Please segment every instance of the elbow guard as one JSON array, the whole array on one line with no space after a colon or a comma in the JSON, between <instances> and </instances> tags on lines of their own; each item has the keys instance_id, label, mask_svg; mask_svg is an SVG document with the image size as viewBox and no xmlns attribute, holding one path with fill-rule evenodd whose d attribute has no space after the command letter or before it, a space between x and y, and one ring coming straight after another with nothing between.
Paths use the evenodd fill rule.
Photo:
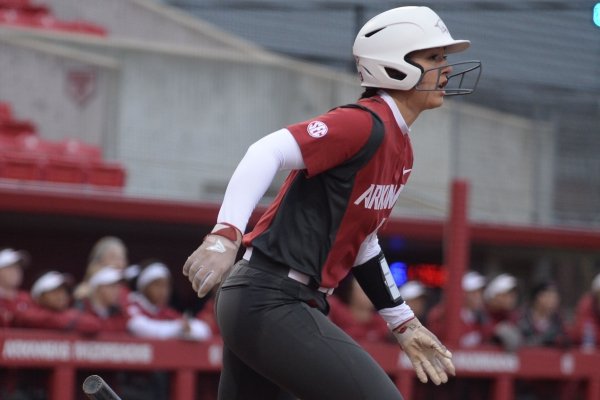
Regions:
<instances>
[{"instance_id":1,"label":"elbow guard","mask_svg":"<svg viewBox=\"0 0 600 400\"><path fill-rule=\"evenodd\" d=\"M404 302L396 285L384 255L382 253L371 259L366 262L355 267L352 270L354 276L365 293L377 310L398 306Z\"/></svg>"}]
</instances>

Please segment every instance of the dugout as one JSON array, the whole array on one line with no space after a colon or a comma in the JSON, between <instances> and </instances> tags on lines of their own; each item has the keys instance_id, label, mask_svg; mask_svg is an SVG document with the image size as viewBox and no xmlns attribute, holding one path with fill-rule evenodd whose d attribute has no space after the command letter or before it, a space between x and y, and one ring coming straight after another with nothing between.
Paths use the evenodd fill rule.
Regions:
<instances>
[{"instance_id":1,"label":"dugout","mask_svg":"<svg viewBox=\"0 0 600 400\"><path fill-rule=\"evenodd\" d=\"M212 226L218 212L218 204L165 200L129 196L120 192L54 185L35 184L4 181L0 186L0 242L4 246L30 251L33 265L26 271L25 288L29 286L39 271L55 268L72 273L77 280L82 278L86 268L88 254L95 241L106 235L118 236L128 245L130 262L138 262L145 258L157 258L163 260L173 271L177 306L185 307L197 300L179 271L189 253L195 249ZM408 268L408 278L418 278L430 287L434 302L448 282L447 262L458 253L464 268L472 268L490 276L500 272L509 272L521 279L523 295L535 279L550 276L559 282L566 308L572 308L600 267L600 231L547 227L492 224L468 221L466 208L460 217L463 236L458 238L450 231L458 226L445 220L403 218L397 217L390 220L380 234L380 241L390 264L402 261ZM453 201L467 207L467 191L452 195ZM257 209L249 225L255 222L262 209Z\"/></svg>"},{"instance_id":2,"label":"dugout","mask_svg":"<svg viewBox=\"0 0 600 400\"><path fill-rule=\"evenodd\" d=\"M96 240L105 235L119 236L128 245L131 262L150 255L164 260L173 270L177 307L200 306L188 283L179 273L182 263L211 227L218 212L218 205L130 197L118 191L94 190L89 188L4 181L0 186L0 243L29 251L32 257L32 265L26 272L26 289L38 270L57 268L70 272L78 279L83 276L89 250ZM466 218L468 186L464 181L453 185L449 220L398 218L390 220L381 235L381 242L390 260L403 260L419 269L428 269L430 278L437 276L441 281L431 281L431 291L441 291L436 282L448 290L457 290L458 274L447 273L475 265L487 274L505 268L528 281L533 272L564 274L557 277L563 293L573 289L573 301L591 280L585 278L596 271L600 252L600 232L566 229L469 223ZM120 337L100 337L90 342L60 333L8 329L0 335L3 350L0 364L9 371L31 371L35 368L50 372L47 376L51 398L72 399L83 371L140 370L161 368L170 371L171 393L179 399L192 399L205 378L218 374L220 345L219 339L192 348L187 343L151 341ZM566 352L554 349L526 349L514 354L491 349L455 350L457 369L461 377L489 381L489 397L498 400L513 400L518 382L534 380L583 384L584 399L595 399L600 393L600 376L597 369L598 355L582 353L576 349ZM422 398L424 387L416 383L413 372L396 345L366 344L368 350L392 377L404 395ZM76 349L85 344L95 348L105 346L128 346L142 354L152 354L151 364L145 359L128 361L103 359L85 360L70 351L67 358L60 352L52 355L57 360L49 361L46 346L49 342L56 348ZM191 352L198 355L193 362L173 358ZM45 351L39 354L30 353L36 349ZM431 274L435 266L441 274Z\"/></svg>"}]
</instances>

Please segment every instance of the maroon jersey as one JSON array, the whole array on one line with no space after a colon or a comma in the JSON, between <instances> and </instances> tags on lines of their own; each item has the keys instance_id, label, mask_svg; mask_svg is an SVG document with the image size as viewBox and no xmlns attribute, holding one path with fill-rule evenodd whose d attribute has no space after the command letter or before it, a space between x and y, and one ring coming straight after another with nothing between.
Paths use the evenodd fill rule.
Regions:
<instances>
[{"instance_id":1,"label":"maroon jersey","mask_svg":"<svg viewBox=\"0 0 600 400\"><path fill-rule=\"evenodd\" d=\"M252 232L244 236L244 244L258 249L275 261L283 263L314 278L321 286L334 287L345 277L354 263L360 247L367 236L377 231L387 219L412 169L413 155L408 132L401 129L392 111L383 99L377 96L359 101L358 105L340 107L318 117L288 127L300 147L306 169L302 171L294 171L288 176L276 198L261 218Z\"/></svg>"},{"instance_id":2,"label":"maroon jersey","mask_svg":"<svg viewBox=\"0 0 600 400\"><path fill-rule=\"evenodd\" d=\"M101 320L103 332L127 332L127 324L130 317L120 306L111 306L107 311L107 315L101 315L96 312L93 306L87 298L76 305L76 309L81 310L84 314L98 318Z\"/></svg>"},{"instance_id":3,"label":"maroon jersey","mask_svg":"<svg viewBox=\"0 0 600 400\"><path fill-rule=\"evenodd\" d=\"M61 311L57 311L45 308L33 302L27 309L21 312L17 312L14 322L14 326L18 327L38 329L69 330L89 334L98 333L103 327L102 321L97 317L91 314L77 309L71 308Z\"/></svg>"},{"instance_id":4,"label":"maroon jersey","mask_svg":"<svg viewBox=\"0 0 600 400\"><path fill-rule=\"evenodd\" d=\"M0 327L8 327L13 325L15 316L17 313L25 311L32 304L32 300L28 292L24 291L19 291L13 296L0 297Z\"/></svg>"},{"instance_id":5,"label":"maroon jersey","mask_svg":"<svg viewBox=\"0 0 600 400\"><path fill-rule=\"evenodd\" d=\"M183 314L171 307L167 306L162 306L160 307L153 304L144 296L137 292L132 292L128 297L128 304L127 308L129 315L142 315L155 320L178 320L183 318Z\"/></svg>"}]
</instances>

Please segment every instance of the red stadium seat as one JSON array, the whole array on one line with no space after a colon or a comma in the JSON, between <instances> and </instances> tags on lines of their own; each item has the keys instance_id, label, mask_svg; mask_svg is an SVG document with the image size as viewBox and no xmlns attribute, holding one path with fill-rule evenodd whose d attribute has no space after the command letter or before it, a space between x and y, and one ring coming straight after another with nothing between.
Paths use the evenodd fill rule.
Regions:
<instances>
[{"instance_id":1,"label":"red stadium seat","mask_svg":"<svg viewBox=\"0 0 600 400\"><path fill-rule=\"evenodd\" d=\"M21 153L13 153L5 152L0 154L0 178L21 180L34 181L38 181L43 179L43 172L44 162L41 158Z\"/></svg>"},{"instance_id":2,"label":"red stadium seat","mask_svg":"<svg viewBox=\"0 0 600 400\"><path fill-rule=\"evenodd\" d=\"M22 134L32 134L36 132L36 128L34 124L28 121L17 121L13 120L9 121L5 120L4 121L0 120L0 135L11 136L16 136Z\"/></svg>"},{"instance_id":3,"label":"red stadium seat","mask_svg":"<svg viewBox=\"0 0 600 400\"><path fill-rule=\"evenodd\" d=\"M98 161L102 159L102 149L98 146L92 145L85 142L81 140L73 138L68 138L58 143L58 147L60 154L66 157L80 159L91 160L98 160Z\"/></svg>"},{"instance_id":4,"label":"red stadium seat","mask_svg":"<svg viewBox=\"0 0 600 400\"><path fill-rule=\"evenodd\" d=\"M5 102L0 102L0 123L4 121L8 121L12 120L12 108L10 104Z\"/></svg>"},{"instance_id":5,"label":"red stadium seat","mask_svg":"<svg viewBox=\"0 0 600 400\"><path fill-rule=\"evenodd\" d=\"M21 9L29 7L31 4L30 0L0 0L0 9Z\"/></svg>"},{"instance_id":6,"label":"red stadium seat","mask_svg":"<svg viewBox=\"0 0 600 400\"><path fill-rule=\"evenodd\" d=\"M13 151L17 151L19 146L19 144L16 138L12 136L6 135L1 135L0 133L0 153L8 151L12 152Z\"/></svg>"},{"instance_id":7,"label":"red stadium seat","mask_svg":"<svg viewBox=\"0 0 600 400\"><path fill-rule=\"evenodd\" d=\"M89 166L88 173L88 183L95 186L101 186L117 188L121 188L125 186L126 172L122 165L115 163L110 163L103 162L99 163L93 163Z\"/></svg>"},{"instance_id":8,"label":"red stadium seat","mask_svg":"<svg viewBox=\"0 0 600 400\"><path fill-rule=\"evenodd\" d=\"M106 36L106 29L91 23L82 21L61 21L54 17L46 7L29 6L28 8L4 8L0 7L0 24L4 24L32 28L48 29L67 32L89 34L102 36Z\"/></svg>"},{"instance_id":9,"label":"red stadium seat","mask_svg":"<svg viewBox=\"0 0 600 400\"><path fill-rule=\"evenodd\" d=\"M18 144L18 150L27 153L35 154L38 156L46 156L59 155L61 152L61 147L59 143L51 141L46 140L36 135L28 134L19 135L16 139Z\"/></svg>"},{"instance_id":10,"label":"red stadium seat","mask_svg":"<svg viewBox=\"0 0 600 400\"><path fill-rule=\"evenodd\" d=\"M44 165L44 180L49 182L64 183L72 183L85 184L87 175L86 172L86 164L80 161L70 159L49 157Z\"/></svg>"}]
</instances>

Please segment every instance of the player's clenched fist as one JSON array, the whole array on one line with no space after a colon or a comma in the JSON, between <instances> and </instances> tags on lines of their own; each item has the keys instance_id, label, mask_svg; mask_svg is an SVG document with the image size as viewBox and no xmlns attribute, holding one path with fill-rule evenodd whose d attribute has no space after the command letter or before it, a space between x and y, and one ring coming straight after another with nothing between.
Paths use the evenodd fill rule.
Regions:
<instances>
[{"instance_id":1,"label":"player's clenched fist","mask_svg":"<svg viewBox=\"0 0 600 400\"><path fill-rule=\"evenodd\" d=\"M448 382L448 373L455 375L455 368L451 360L452 354L442 344L437 337L422 325L417 318L413 318L393 330L394 335L402 347L412 364L417 376L421 382L426 383L429 377L435 385Z\"/></svg>"},{"instance_id":2,"label":"player's clenched fist","mask_svg":"<svg viewBox=\"0 0 600 400\"><path fill-rule=\"evenodd\" d=\"M240 231L232 225L226 224L217 224L213 229L211 233L206 236L203 242L197 250L189 256L183 267L183 274L188 278L199 297L204 297L213 287L221 282L223 276L231 267L234 263L241 243L242 235Z\"/></svg>"}]
</instances>

